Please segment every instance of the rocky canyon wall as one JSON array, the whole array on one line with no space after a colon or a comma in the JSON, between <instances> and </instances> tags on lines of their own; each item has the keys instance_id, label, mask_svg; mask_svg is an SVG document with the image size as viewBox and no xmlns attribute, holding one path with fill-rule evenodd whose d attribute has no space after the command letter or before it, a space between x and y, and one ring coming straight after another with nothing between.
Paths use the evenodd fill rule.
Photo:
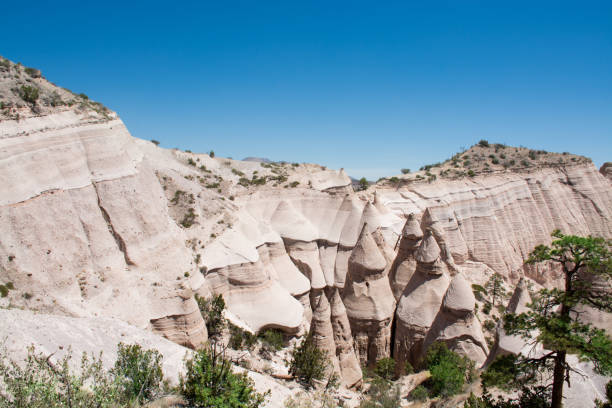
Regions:
<instances>
[{"instance_id":1,"label":"rocky canyon wall","mask_svg":"<svg viewBox=\"0 0 612 408\"><path fill-rule=\"evenodd\" d=\"M443 340L451 348L482 364L490 352L478 317L471 283L482 284L494 273L499 273L511 287L524 277L542 285L555 285L556 273L545 266L527 267L522 264L535 245L550 242L551 230L612 237L612 184L590 164L535 168L527 172L506 172L460 179L416 182L396 187L376 185L363 192L353 192L350 179L342 172L304 164L265 165L159 148L152 143L132 138L118 118L106 120L69 111L45 116L0 122L0 281L15 284L2 304L64 315L112 317L154 331L178 343L197 348L207 338L206 329L193 295L224 294L229 319L253 332L277 327L292 335L310 331L317 345L332 356L332 368L349 387L361 381L361 365L372 365L380 358L393 356L402 368L405 361L417 366L429 344Z\"/></svg>"}]
</instances>

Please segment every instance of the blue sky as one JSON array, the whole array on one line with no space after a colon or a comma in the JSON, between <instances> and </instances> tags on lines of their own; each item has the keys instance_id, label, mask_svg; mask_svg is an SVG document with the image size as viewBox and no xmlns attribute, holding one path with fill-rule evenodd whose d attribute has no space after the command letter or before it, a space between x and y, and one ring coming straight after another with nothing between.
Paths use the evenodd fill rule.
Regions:
<instances>
[{"instance_id":1,"label":"blue sky","mask_svg":"<svg viewBox=\"0 0 612 408\"><path fill-rule=\"evenodd\" d=\"M334 168L344 167L352 176L374 178L397 174L400 168L415 168L450 157L453 153L482 139L552 151L567 151L591 157L598 166L612 159L612 1L514 1L457 1L417 2L313 1L117 2L5 2L2 7L2 33L0 55L41 69L48 80L77 92L81 92L117 111L135 137L160 140L162 146L201 151L215 150L218 155L240 159L250 155L294 162L315 162Z\"/></svg>"}]
</instances>

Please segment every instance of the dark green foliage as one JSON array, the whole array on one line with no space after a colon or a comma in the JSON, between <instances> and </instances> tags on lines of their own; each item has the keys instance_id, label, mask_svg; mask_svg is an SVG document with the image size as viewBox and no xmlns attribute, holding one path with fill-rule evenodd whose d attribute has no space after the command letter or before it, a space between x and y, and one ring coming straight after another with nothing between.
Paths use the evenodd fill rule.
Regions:
<instances>
[{"instance_id":1,"label":"dark green foliage","mask_svg":"<svg viewBox=\"0 0 612 408\"><path fill-rule=\"evenodd\" d=\"M223 316L223 311L225 308L225 302L222 295L220 294L210 299L205 299L195 294L195 299L197 302L201 313L206 323L209 337L213 338L219 335L225 326L225 319Z\"/></svg>"},{"instance_id":2,"label":"dark green foliage","mask_svg":"<svg viewBox=\"0 0 612 408\"><path fill-rule=\"evenodd\" d=\"M85 93L82 93L78 94L79 97L85 100L88 100L89 99L87 95Z\"/></svg>"},{"instance_id":3,"label":"dark green foliage","mask_svg":"<svg viewBox=\"0 0 612 408\"><path fill-rule=\"evenodd\" d=\"M561 407L564 380L571 367L566 360L567 353L576 354L583 360L592 361L596 372L605 375L612 375L612 341L604 331L580 320L581 313L575 313L577 307L586 306L609 312L612 311L612 295L607 289L612 283L612 254L610 250L612 242L600 238L565 235L556 229L552 235L554 239L551 246L539 245L531 253L526 263L552 262L558 264L563 271L564 281L563 289L542 289L533 298L529 311L518 315L510 314L505 316L504 328L508 334L521 336L529 340L537 332L536 341L551 351L540 358L529 360L527 367L531 370L553 373L552 396L552 408Z\"/></svg>"},{"instance_id":4,"label":"dark green foliage","mask_svg":"<svg viewBox=\"0 0 612 408\"><path fill-rule=\"evenodd\" d=\"M189 208L187 213L184 216L180 223L183 227L188 228L190 228L194 223L197 216L193 208Z\"/></svg>"},{"instance_id":5,"label":"dark green foliage","mask_svg":"<svg viewBox=\"0 0 612 408\"><path fill-rule=\"evenodd\" d=\"M0 285L0 297L4 297L3 298L8 296L9 290L7 286L5 285Z\"/></svg>"},{"instance_id":6,"label":"dark green foliage","mask_svg":"<svg viewBox=\"0 0 612 408\"><path fill-rule=\"evenodd\" d=\"M437 342L432 344L428 350L425 360L426 366L429 370L431 374L431 378L426 381L426 385L432 396L439 396L446 397L454 395L460 392L466 381L472 380L474 363L472 361L448 349L445 343Z\"/></svg>"},{"instance_id":7,"label":"dark green foliage","mask_svg":"<svg viewBox=\"0 0 612 408\"><path fill-rule=\"evenodd\" d=\"M369 184L366 178L364 177L362 177L359 181L359 190L366 190L369 186Z\"/></svg>"},{"instance_id":8,"label":"dark green foliage","mask_svg":"<svg viewBox=\"0 0 612 408\"><path fill-rule=\"evenodd\" d=\"M409 395L408 398L413 401L424 401L429 397L429 393L427 389L423 385L419 385L412 390Z\"/></svg>"},{"instance_id":9,"label":"dark green foliage","mask_svg":"<svg viewBox=\"0 0 612 408\"><path fill-rule=\"evenodd\" d=\"M391 182L393 184L398 184L400 180L399 179L398 177L394 176L390 178L389 177L389 182Z\"/></svg>"},{"instance_id":10,"label":"dark green foliage","mask_svg":"<svg viewBox=\"0 0 612 408\"><path fill-rule=\"evenodd\" d=\"M236 350L247 349L252 349L257 342L257 336L235 325L230 323L229 326L230 332L230 336L229 345L232 349Z\"/></svg>"},{"instance_id":11,"label":"dark green foliage","mask_svg":"<svg viewBox=\"0 0 612 408\"><path fill-rule=\"evenodd\" d=\"M504 288L504 282L502 277L499 273L494 273L485 285L486 292L489 296L487 301L491 304L494 308L497 302L506 298L507 294Z\"/></svg>"},{"instance_id":12,"label":"dark green foliage","mask_svg":"<svg viewBox=\"0 0 612 408\"><path fill-rule=\"evenodd\" d=\"M119 342L118 349L118 356L113 370L120 392L126 401L135 401L142 403L152 398L158 392L163 376L161 365L162 356L157 350L143 350L139 344L127 345Z\"/></svg>"},{"instance_id":13,"label":"dark green foliage","mask_svg":"<svg viewBox=\"0 0 612 408\"><path fill-rule=\"evenodd\" d=\"M491 331L495 328L495 323L493 320L489 319L487 319L483 324L483 326L486 330Z\"/></svg>"},{"instance_id":14,"label":"dark green foliage","mask_svg":"<svg viewBox=\"0 0 612 408\"><path fill-rule=\"evenodd\" d=\"M386 380L392 380L395 375L395 371L396 363L393 358L384 358L377 361L374 371L376 375Z\"/></svg>"},{"instance_id":15,"label":"dark green foliage","mask_svg":"<svg viewBox=\"0 0 612 408\"><path fill-rule=\"evenodd\" d=\"M328 357L325 352L317 348L313 341L311 333L308 333L299 346L295 347L292 352L292 358L290 362L289 373L304 385L310 387L314 386L315 380L324 380L329 363Z\"/></svg>"},{"instance_id":16,"label":"dark green foliage","mask_svg":"<svg viewBox=\"0 0 612 408\"><path fill-rule=\"evenodd\" d=\"M472 284L472 290L476 299L480 301L484 301L487 294L487 293L486 289L482 286L477 284Z\"/></svg>"},{"instance_id":17,"label":"dark green foliage","mask_svg":"<svg viewBox=\"0 0 612 408\"><path fill-rule=\"evenodd\" d=\"M290 185L291 188L294 188L298 186L299 184L299 182L297 181L293 181Z\"/></svg>"},{"instance_id":18,"label":"dark green foliage","mask_svg":"<svg viewBox=\"0 0 612 408\"><path fill-rule=\"evenodd\" d=\"M180 198L186 194L185 191L180 190L176 190L174 195L172 199L171 198L171 203L176 204L179 202Z\"/></svg>"},{"instance_id":19,"label":"dark green foliage","mask_svg":"<svg viewBox=\"0 0 612 408\"><path fill-rule=\"evenodd\" d=\"M213 150L212 149L209 153L209 156L212 158L216 157L215 156L215 154Z\"/></svg>"},{"instance_id":20,"label":"dark green foliage","mask_svg":"<svg viewBox=\"0 0 612 408\"><path fill-rule=\"evenodd\" d=\"M489 367L481 373L482 386L487 387L496 387L506 391L509 391L512 387L514 382L520 375L517 363L517 356L511 354L497 357Z\"/></svg>"},{"instance_id":21,"label":"dark green foliage","mask_svg":"<svg viewBox=\"0 0 612 408\"><path fill-rule=\"evenodd\" d=\"M537 158L537 152L533 150L530 150L528 154L529 158L532 160L536 160Z\"/></svg>"},{"instance_id":22,"label":"dark green foliage","mask_svg":"<svg viewBox=\"0 0 612 408\"><path fill-rule=\"evenodd\" d=\"M40 78L41 76L41 71L37 69L28 67L27 66L24 70L26 74L33 78Z\"/></svg>"},{"instance_id":23,"label":"dark green foliage","mask_svg":"<svg viewBox=\"0 0 612 408\"><path fill-rule=\"evenodd\" d=\"M478 144L479 146L484 147L489 147L489 142L487 140L483 139L478 142Z\"/></svg>"},{"instance_id":24,"label":"dark green foliage","mask_svg":"<svg viewBox=\"0 0 612 408\"><path fill-rule=\"evenodd\" d=\"M402 168L401 171L402 174L408 174L410 173L410 169L406 168Z\"/></svg>"},{"instance_id":25,"label":"dark green foliage","mask_svg":"<svg viewBox=\"0 0 612 408\"><path fill-rule=\"evenodd\" d=\"M485 390L482 397L476 397L472 392L462 407L467 408L550 408L550 391L545 387L535 387L533 388L522 388L517 398L509 398L507 399L502 397L494 398Z\"/></svg>"},{"instance_id":26,"label":"dark green foliage","mask_svg":"<svg viewBox=\"0 0 612 408\"><path fill-rule=\"evenodd\" d=\"M258 335L266 349L278 351L282 349L284 345L283 333L279 330L275 329L266 329Z\"/></svg>"},{"instance_id":27,"label":"dark green foliage","mask_svg":"<svg viewBox=\"0 0 612 408\"><path fill-rule=\"evenodd\" d=\"M411 363L407 361L406 362L404 366L404 374L410 374L414 373L414 369Z\"/></svg>"},{"instance_id":28,"label":"dark green foliage","mask_svg":"<svg viewBox=\"0 0 612 408\"><path fill-rule=\"evenodd\" d=\"M19 91L19 94L22 99L26 102L33 104L35 104L39 97L39 90L37 87L33 86L22 85Z\"/></svg>"},{"instance_id":29,"label":"dark green foliage","mask_svg":"<svg viewBox=\"0 0 612 408\"><path fill-rule=\"evenodd\" d=\"M607 401L606 402L596 401L596 407L599 408L612 408L612 380L610 380L606 385L606 397Z\"/></svg>"},{"instance_id":30,"label":"dark green foliage","mask_svg":"<svg viewBox=\"0 0 612 408\"><path fill-rule=\"evenodd\" d=\"M162 356L156 351L150 350L144 351L138 346L118 345L118 358L113 369L105 371L101 358L82 354L79 373L73 372L70 368L71 352L58 361L53 361L52 357L36 353L33 347L28 348L28 354L23 364L11 363L5 354L0 355L0 378L3 383L3 387L0 393L0 408L45 408L49 407L66 408L74 407L85 408L111 408L148 402L160 394L160 383L162 379L161 362Z\"/></svg>"},{"instance_id":31,"label":"dark green foliage","mask_svg":"<svg viewBox=\"0 0 612 408\"><path fill-rule=\"evenodd\" d=\"M216 347L207 347L197 351L192 358L186 362L186 375L180 378L179 388L182 394L193 407L218 408L258 408L265 402L265 395L256 393L252 382L245 373L239 374L232 373L231 364L225 357L223 353L218 351Z\"/></svg>"},{"instance_id":32,"label":"dark green foliage","mask_svg":"<svg viewBox=\"0 0 612 408\"><path fill-rule=\"evenodd\" d=\"M191 158L188 158L188 159L187 163L192 166L196 166L196 162Z\"/></svg>"},{"instance_id":33,"label":"dark green foliage","mask_svg":"<svg viewBox=\"0 0 612 408\"><path fill-rule=\"evenodd\" d=\"M486 315L490 314L490 312L492 308L491 304L487 302L487 303L484 304L483 309L483 313L488 314Z\"/></svg>"},{"instance_id":34,"label":"dark green foliage","mask_svg":"<svg viewBox=\"0 0 612 408\"><path fill-rule=\"evenodd\" d=\"M379 378L372 381L372 382L368 391L367 398L359 404L359 408L399 408L401 405L401 397L399 387L384 379Z\"/></svg>"}]
</instances>

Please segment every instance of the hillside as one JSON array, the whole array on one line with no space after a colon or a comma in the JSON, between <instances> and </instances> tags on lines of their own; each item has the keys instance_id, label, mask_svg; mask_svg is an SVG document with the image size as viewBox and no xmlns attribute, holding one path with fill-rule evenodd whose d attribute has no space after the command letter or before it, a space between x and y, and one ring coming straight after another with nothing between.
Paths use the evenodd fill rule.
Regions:
<instances>
[{"instance_id":1,"label":"hillside","mask_svg":"<svg viewBox=\"0 0 612 408\"><path fill-rule=\"evenodd\" d=\"M558 272L548 266L528 266L523 263L535 245L550 243L550 232L557 228L569 233L612 237L612 183L584 157L482 143L439 164L383 181L356 193L347 174L314 164L232 160L209 154L161 148L153 142L133 138L116 114L57 86L15 64L3 62L0 71L0 184L0 282L7 290L1 300L0 331L6 334L12 350L31 342L51 352L72 344L79 351L109 350L118 334L97 330L101 320L132 338L168 350L164 360L168 377L177 378L177 362L188 349L198 349L208 338L208 330L195 295L208 299L221 294L226 304L225 316L233 325L256 334L272 328L283 332L284 349L268 355L240 349L261 389L273 388L270 406L283 406L283 399L301 390L297 382L284 380L289 370L282 362L292 344L310 331L317 346L328 353L350 407L358 400L363 366L373 367L379 359L393 356L401 368L408 362L418 368L428 346L439 340L480 366L499 351L500 334L493 321L501 312L483 313L484 303L472 291L472 285L484 285L493 274L500 274L509 293L528 283L534 287L551 287L558 283ZM571 378L578 385L565 403L569 408L603 395L603 379L595 376ZM610 316L588 312L590 320L612 332ZM38 99L28 102L20 90L29 85L39 90ZM61 335L44 333L55 326L62 327ZM37 328L35 315L40 313L44 329Z\"/></svg>"}]
</instances>

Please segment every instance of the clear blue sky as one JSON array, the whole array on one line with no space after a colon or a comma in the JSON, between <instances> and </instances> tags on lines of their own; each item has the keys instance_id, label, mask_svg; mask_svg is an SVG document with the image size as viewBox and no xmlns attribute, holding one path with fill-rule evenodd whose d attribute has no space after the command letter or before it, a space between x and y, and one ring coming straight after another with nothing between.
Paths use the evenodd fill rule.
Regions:
<instances>
[{"instance_id":1,"label":"clear blue sky","mask_svg":"<svg viewBox=\"0 0 612 408\"><path fill-rule=\"evenodd\" d=\"M327 1L102 2L10 1L2 3L2 36L0 54L14 61L40 68L50 81L78 92L83 92L117 111L135 137L160 140L162 146L203 151L214 149L218 155L239 159L250 155L290 161L319 163L334 168L344 167L352 176L375 178L397 174L402 167L415 168L447 158L463 146L469 146L480 139L553 151L569 151L591 157L597 165L612 160L612 1L511 1L343 2Z\"/></svg>"}]
</instances>

